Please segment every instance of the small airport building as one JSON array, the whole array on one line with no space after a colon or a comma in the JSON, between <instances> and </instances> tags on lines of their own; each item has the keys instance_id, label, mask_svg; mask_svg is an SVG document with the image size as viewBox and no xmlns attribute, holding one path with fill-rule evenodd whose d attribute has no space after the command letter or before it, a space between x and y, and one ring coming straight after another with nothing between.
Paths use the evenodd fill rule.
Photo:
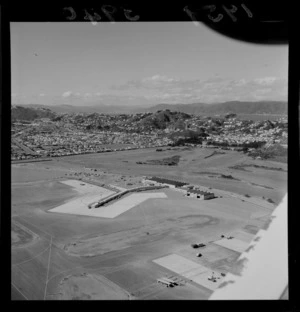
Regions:
<instances>
[{"instance_id":1,"label":"small airport building","mask_svg":"<svg viewBox=\"0 0 300 312\"><path fill-rule=\"evenodd\" d=\"M197 198L203 200L211 199L215 198L215 197L214 193L200 190L190 189L189 189L186 194L188 196Z\"/></svg>"}]
</instances>

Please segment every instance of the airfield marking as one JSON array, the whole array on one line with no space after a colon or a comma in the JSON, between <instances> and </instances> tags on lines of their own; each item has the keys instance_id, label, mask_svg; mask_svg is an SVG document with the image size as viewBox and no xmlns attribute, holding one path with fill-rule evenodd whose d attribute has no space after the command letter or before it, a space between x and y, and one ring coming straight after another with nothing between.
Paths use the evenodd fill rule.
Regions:
<instances>
[{"instance_id":1,"label":"airfield marking","mask_svg":"<svg viewBox=\"0 0 300 312\"><path fill-rule=\"evenodd\" d=\"M49 246L46 248L44 250L33 257L24 261L20 262L21 263L12 264L12 266L17 266L28 262L31 261L42 254L50 248L50 243Z\"/></svg>"},{"instance_id":2,"label":"airfield marking","mask_svg":"<svg viewBox=\"0 0 300 312\"><path fill-rule=\"evenodd\" d=\"M214 244L230 249L240 253L244 252L248 247L250 243L248 242L246 242L240 239L233 238L229 240L225 239L214 241Z\"/></svg>"},{"instance_id":3,"label":"airfield marking","mask_svg":"<svg viewBox=\"0 0 300 312\"><path fill-rule=\"evenodd\" d=\"M30 275L27 274L27 271L23 271L25 270L21 268L23 267L16 266L15 268L17 268L22 274L23 275L29 278L30 279L31 278Z\"/></svg>"},{"instance_id":4,"label":"airfield marking","mask_svg":"<svg viewBox=\"0 0 300 312\"><path fill-rule=\"evenodd\" d=\"M78 269L87 269L90 271L92 271L97 270L98 272L102 270L105 272L101 272L101 274L114 273L112 272L117 271L127 266L127 264L115 267L111 266L105 266L100 268L96 268L92 269L87 267L92 266L97 263L98 264L99 264L99 260L92 263L90 264L77 266L73 268L59 272L60 273L57 273L48 279L48 283L53 279L58 276L62 274L69 272L67 271L72 271ZM109 268L114 268L110 270L109 269Z\"/></svg>"},{"instance_id":5,"label":"airfield marking","mask_svg":"<svg viewBox=\"0 0 300 312\"><path fill-rule=\"evenodd\" d=\"M34 227L40 231L46 234L47 235L49 235L52 239L52 234L47 233L46 231L42 230L38 227L30 222L21 217L18 217L27 223Z\"/></svg>"},{"instance_id":6,"label":"airfield marking","mask_svg":"<svg viewBox=\"0 0 300 312\"><path fill-rule=\"evenodd\" d=\"M145 226L148 225L148 221L147 223L145 212L144 209L144 205L141 206L142 210L141 208L143 214L145 225Z\"/></svg>"},{"instance_id":7,"label":"airfield marking","mask_svg":"<svg viewBox=\"0 0 300 312\"><path fill-rule=\"evenodd\" d=\"M88 269L89 272L87 273L93 273L90 271L97 271L97 273L102 275L111 282L116 284L116 285L120 287L127 293L127 291L119 285L111 280L104 276L104 274L111 273L118 271L124 267L128 266L128 264L122 265L116 267L110 266L105 266L100 268L96 268L92 269L88 268L88 266L91 266L97 263L98 265L99 263L99 261L95 261L94 263L86 265L87 266L78 266L74 268L63 271L60 272L54 275L49 279L48 278L48 283L54 278L60 275L69 271L75 270L79 268L84 269ZM132 294L128 293L130 299L128 300L132 300L131 295ZM52 295L56 295L54 294L49 294L46 296ZM111 269L109 271L109 268L113 268ZM62 276L66 276L65 274ZM114 258L117 257L116 255ZM129 254L131 253L126 253Z\"/></svg>"},{"instance_id":8,"label":"airfield marking","mask_svg":"<svg viewBox=\"0 0 300 312\"><path fill-rule=\"evenodd\" d=\"M92 263L80 265L70 269L64 270L56 274L49 278L48 282L59 275L65 273L69 271L75 270L79 268L87 269L92 270L101 270L102 268L106 270L104 273L110 273L119 270L119 269L127 266L129 264L126 264L118 266L105 266L100 268L90 269L89 268L89 267L102 262L107 261L111 259L118 258L120 252L123 256L127 255L132 254L132 251L128 252L125 253L123 250L117 250L113 252L118 254L117 255L113 255L107 258L101 260L97 259ZM145 246L146 244L150 244L155 242L148 242L150 243L140 244L141 245ZM134 254L144 254L144 252L137 252ZM114 270L107 271L108 268L112 268ZM106 254L101 255L102 256Z\"/></svg>"},{"instance_id":9,"label":"airfield marking","mask_svg":"<svg viewBox=\"0 0 300 312\"><path fill-rule=\"evenodd\" d=\"M64 273L65 272L75 270L77 268L87 268L94 265L99 262L99 260L95 260L95 262L85 265L81 265L71 269L66 270L56 274L53 276L48 280L48 276L47 279L47 283L55 277L59 275ZM121 251L117 253L119 254L120 252L124 255L129 254L132 252L124 253ZM115 270L118 270L120 268L118 267L105 267L106 268L115 268ZM101 261L100 262L101 262L109 260L107 258ZM114 258L118 257L118 255L115 255L111 258ZM153 244L153 242L149 242L148 245ZM92 270L99 270L99 268L97 269L98 268L94 269L90 269ZM52 234L51 236L51 245L52 243ZM50 263L51 262L48 262L48 267ZM37 226L34 226L33 224L33 226L37 228ZM48 270L47 277L49 272ZM144 245L146 244L142 244L140 245ZM40 230L43 232L45 231ZM51 234L46 233L49 235ZM50 257L50 252L49 255ZM29 221L28 223L30 223ZM110 258L112 257L108 257ZM103 268L104 270L104 266Z\"/></svg>"},{"instance_id":10,"label":"airfield marking","mask_svg":"<svg viewBox=\"0 0 300 312\"><path fill-rule=\"evenodd\" d=\"M242 195L238 193L232 193L225 191L217 189L214 189L218 192L222 193L222 195L223 197L228 196L228 198L235 198L240 200L244 200L244 202L247 202L253 205L254 205L271 210L273 211L274 208L276 208L276 206L272 207L266 203L263 203L266 205L263 205L259 204L247 199L246 196L244 199L243 195ZM255 199L255 198L256 197L252 198Z\"/></svg>"},{"instance_id":11,"label":"airfield marking","mask_svg":"<svg viewBox=\"0 0 300 312\"><path fill-rule=\"evenodd\" d=\"M177 274L184 275L189 271L197 269L202 268L207 271L208 269L195 262L183 257L176 254L171 254L167 256L166 256L153 260L153 261L161 266L165 267L170 270L177 273Z\"/></svg>"},{"instance_id":12,"label":"airfield marking","mask_svg":"<svg viewBox=\"0 0 300 312\"><path fill-rule=\"evenodd\" d=\"M48 282L59 275L65 273L69 271L75 270L79 268L83 268L86 269L90 266L94 266L92 265L98 264L104 261L107 261L114 258L119 257L119 255L117 254L102 260L96 259L95 260L93 263L91 263L84 265L80 265L70 269L64 270L58 273L49 278ZM119 270L119 269L128 265L129 264L124 264L126 265L121 265L116 267L114 266L105 266L101 268L116 268L115 270ZM124 255L132 254L132 252L127 252L125 253L121 254ZM118 250L114 252L122 253L122 250ZM100 270L102 269L96 268L94 269L89 269L92 270ZM103 272L106 273L108 272Z\"/></svg>"},{"instance_id":13,"label":"airfield marking","mask_svg":"<svg viewBox=\"0 0 300 312\"><path fill-rule=\"evenodd\" d=\"M111 259L119 257L120 252L122 256L132 254L132 251L125 252L122 250L115 250L114 253L115 254L108 257L107 255L106 258L101 260L97 259L92 263L80 265L70 269L64 270L52 276L48 281L48 282L59 275L65 273L69 271L75 270L79 268L83 268L87 269L90 266L94 266L92 265L98 264L104 261L107 261ZM157 242L155 241L151 241L147 243L142 243L139 245L134 246L136 247L144 246L147 245L154 244ZM126 263L125 265L117 266L118 267L110 266L106 266L101 268L116 268L116 270L120 270L118 269L120 268L127 265ZM145 254L145 252L135 252L135 254ZM96 269L89 269L92 270L99 270L99 268L94 268ZM104 256L106 254L104 254L100 256Z\"/></svg>"},{"instance_id":14,"label":"airfield marking","mask_svg":"<svg viewBox=\"0 0 300 312\"><path fill-rule=\"evenodd\" d=\"M138 295L137 294L137 298L142 299L144 300L146 297L146 300L148 300L147 298L149 297L155 298L159 300L160 299L156 297L157 294L162 292L163 291L159 288L154 290L153 291L140 296ZM155 283L154 283L155 285L157 284ZM150 284L149 287L151 286Z\"/></svg>"},{"instance_id":15,"label":"airfield marking","mask_svg":"<svg viewBox=\"0 0 300 312\"><path fill-rule=\"evenodd\" d=\"M151 261L157 264L168 269L169 270L174 272L206 288L211 290L215 290L219 285L223 279L221 275L216 271L217 278L215 284L207 280L214 274L213 270L179 255L175 254L170 254L170 255L159 258Z\"/></svg>"},{"instance_id":16,"label":"airfield marking","mask_svg":"<svg viewBox=\"0 0 300 312\"><path fill-rule=\"evenodd\" d=\"M20 214L13 213L11 217L14 218L26 215L27 217L30 213L31 212L27 213L29 212L26 212L22 213L18 213Z\"/></svg>"},{"instance_id":17,"label":"airfield marking","mask_svg":"<svg viewBox=\"0 0 300 312\"><path fill-rule=\"evenodd\" d=\"M27 300L30 300L14 285L12 281L11 283L18 292Z\"/></svg>"},{"instance_id":18,"label":"airfield marking","mask_svg":"<svg viewBox=\"0 0 300 312\"><path fill-rule=\"evenodd\" d=\"M134 289L132 291L133 293L142 291L143 290L149 288L153 286L156 286L157 284L157 282L152 282L154 283L151 283L143 287L138 287L140 288Z\"/></svg>"},{"instance_id":19,"label":"airfield marking","mask_svg":"<svg viewBox=\"0 0 300 312\"><path fill-rule=\"evenodd\" d=\"M82 203L84 199L92 202L95 198L99 199L100 195L94 195L92 199L86 196L81 197L59 206L49 210L49 212L62 213L76 215L81 215L93 217L110 218L114 218L137 206L148 199L157 198L167 198L166 194L162 192L158 193L133 193L126 197L122 198L108 206L101 207L97 209L87 210L87 202L83 205L78 205L78 203Z\"/></svg>"},{"instance_id":20,"label":"airfield marking","mask_svg":"<svg viewBox=\"0 0 300 312\"><path fill-rule=\"evenodd\" d=\"M29 184L30 185L40 184L44 182L53 181L57 181L54 179L46 179L42 180L29 181L19 182L12 182L11 185L13 186L17 186L21 185L20 186ZM55 178L58 179L60 178Z\"/></svg>"},{"instance_id":21,"label":"airfield marking","mask_svg":"<svg viewBox=\"0 0 300 312\"><path fill-rule=\"evenodd\" d=\"M47 273L46 282L44 294L44 299L45 301L47 288L48 282L48 277L50 265L51 250L52 240L52 235L51 237L50 248L49 252L48 263Z\"/></svg>"}]
</instances>

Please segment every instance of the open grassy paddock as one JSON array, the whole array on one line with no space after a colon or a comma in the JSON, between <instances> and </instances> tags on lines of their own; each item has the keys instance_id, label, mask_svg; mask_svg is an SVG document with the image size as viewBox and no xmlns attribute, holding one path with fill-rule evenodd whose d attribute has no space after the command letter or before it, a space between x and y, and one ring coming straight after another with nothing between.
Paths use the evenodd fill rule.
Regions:
<instances>
[{"instance_id":1,"label":"open grassy paddock","mask_svg":"<svg viewBox=\"0 0 300 312\"><path fill-rule=\"evenodd\" d=\"M204 158L212 153L212 149L196 148L168 150L164 147L162 152L157 152L153 149L147 149L56 158L51 161L12 165L12 299L84 300L105 299L119 300L168 299L207 299L219 282L213 283L207 279L213 270L219 274L229 272L234 262L256 233L267 221L275 206L266 201L270 197L277 204L287 191L287 164L253 159L241 153L230 151ZM73 209L87 210L88 202L117 192L117 188L134 188L142 185L142 177L155 175L193 183L215 192L218 198L205 201L187 197L178 191L167 188L128 195L110 205L116 211L111 217L74 214ZM164 277L179 278L183 284L170 289L156 281ZM178 164L170 166L148 161L168 158L176 155L180 156ZM245 167L248 171L228 168L238 164L255 164L259 166L280 167L284 170L273 170L250 166ZM190 244L201 242L207 245L200 251L204 256L196 257L198 250L192 248ZM234 236L234 240L221 241L221 235ZM182 271L188 262L192 266L190 272ZM222 178L221 174L234 176L237 180ZM110 204L90 210L103 209L109 211ZM71 213L60 213L62 208L71 210ZM170 254L177 262L170 265ZM135 164L142 161L147 164ZM83 204L75 207L78 202Z\"/></svg>"}]
</instances>

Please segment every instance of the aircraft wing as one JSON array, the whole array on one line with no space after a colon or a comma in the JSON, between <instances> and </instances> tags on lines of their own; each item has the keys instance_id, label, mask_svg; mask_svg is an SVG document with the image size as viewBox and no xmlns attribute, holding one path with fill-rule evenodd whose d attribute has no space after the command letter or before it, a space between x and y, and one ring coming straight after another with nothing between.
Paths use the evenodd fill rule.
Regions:
<instances>
[{"instance_id":1,"label":"aircraft wing","mask_svg":"<svg viewBox=\"0 0 300 312\"><path fill-rule=\"evenodd\" d=\"M288 248L287 225L287 193L284 198L277 208L273 211L269 225L265 230L259 230L253 239L246 251L241 254L233 268L233 273L228 273L221 284L214 292L208 300L260 300L275 299L288 299Z\"/></svg>"}]
</instances>

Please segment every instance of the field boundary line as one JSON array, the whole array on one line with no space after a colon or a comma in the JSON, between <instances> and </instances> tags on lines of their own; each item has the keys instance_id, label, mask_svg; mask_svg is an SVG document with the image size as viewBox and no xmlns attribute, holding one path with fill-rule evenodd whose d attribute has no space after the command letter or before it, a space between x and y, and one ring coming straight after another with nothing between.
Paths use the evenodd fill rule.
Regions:
<instances>
[{"instance_id":1,"label":"field boundary line","mask_svg":"<svg viewBox=\"0 0 300 312\"><path fill-rule=\"evenodd\" d=\"M16 286L16 284L15 286L13 282L11 282L11 286L12 284L14 288L27 300L29 300Z\"/></svg>"},{"instance_id":2,"label":"field boundary line","mask_svg":"<svg viewBox=\"0 0 300 312\"><path fill-rule=\"evenodd\" d=\"M85 269L94 270L99 270L99 268L91 269L89 269L89 266L92 266L96 264L99 264L104 261L104 262L108 260L108 259L101 259L103 260L94 259L96 260L92 263L85 264L76 266L76 267L64 270L57 273L53 275L49 278L48 282L60 275L68 272L74 270L81 268ZM131 251L125 252L121 250L115 251L120 253L123 255L129 255L133 253ZM102 269L107 268L116 268L116 270L123 266L123 265L115 267L116 266L106 266L102 267ZM142 245L144 246L149 244L153 244L153 241L151 241L143 245L142 243L139 245L134 247L138 247ZM118 254L111 257L109 257L109 259L114 258L118 257L119 255ZM144 254L144 252L136 252L136 254ZM103 274L107 273L108 272L104 272ZM124 265L124 267L125 266L128 264Z\"/></svg>"},{"instance_id":3,"label":"field boundary line","mask_svg":"<svg viewBox=\"0 0 300 312\"><path fill-rule=\"evenodd\" d=\"M47 271L46 282L44 294L44 299L45 301L47 288L48 282L48 278L50 265L51 255L52 238L52 235L49 249L50 248L49 252L48 263Z\"/></svg>"},{"instance_id":4,"label":"field boundary line","mask_svg":"<svg viewBox=\"0 0 300 312\"><path fill-rule=\"evenodd\" d=\"M71 271L79 269L86 269L91 271L96 270L100 271L102 270L105 271L100 273L101 275L113 272L118 270L123 267L126 267L127 265L128 264L117 266L118 267L110 266L104 266L100 268L89 268L89 266L94 266L92 265L98 264L99 259L98 261L84 265L80 265L73 268L61 271L55 274L49 278L48 282L55 278L56 277L62 274L64 274Z\"/></svg>"},{"instance_id":5,"label":"field boundary line","mask_svg":"<svg viewBox=\"0 0 300 312\"><path fill-rule=\"evenodd\" d=\"M20 262L21 263L12 264L12 266L18 266L31 261L42 254L50 248L50 243L49 246L44 249L44 250L37 254L33 257L24 261Z\"/></svg>"},{"instance_id":6,"label":"field boundary line","mask_svg":"<svg viewBox=\"0 0 300 312\"><path fill-rule=\"evenodd\" d=\"M38 227L25 219L22 217L17 216L22 220L26 222L24 223L26 223L34 227L43 233L45 233L45 234L50 236L52 240L52 235L43 230L42 230ZM36 234L38 235L37 232Z\"/></svg>"}]
</instances>

